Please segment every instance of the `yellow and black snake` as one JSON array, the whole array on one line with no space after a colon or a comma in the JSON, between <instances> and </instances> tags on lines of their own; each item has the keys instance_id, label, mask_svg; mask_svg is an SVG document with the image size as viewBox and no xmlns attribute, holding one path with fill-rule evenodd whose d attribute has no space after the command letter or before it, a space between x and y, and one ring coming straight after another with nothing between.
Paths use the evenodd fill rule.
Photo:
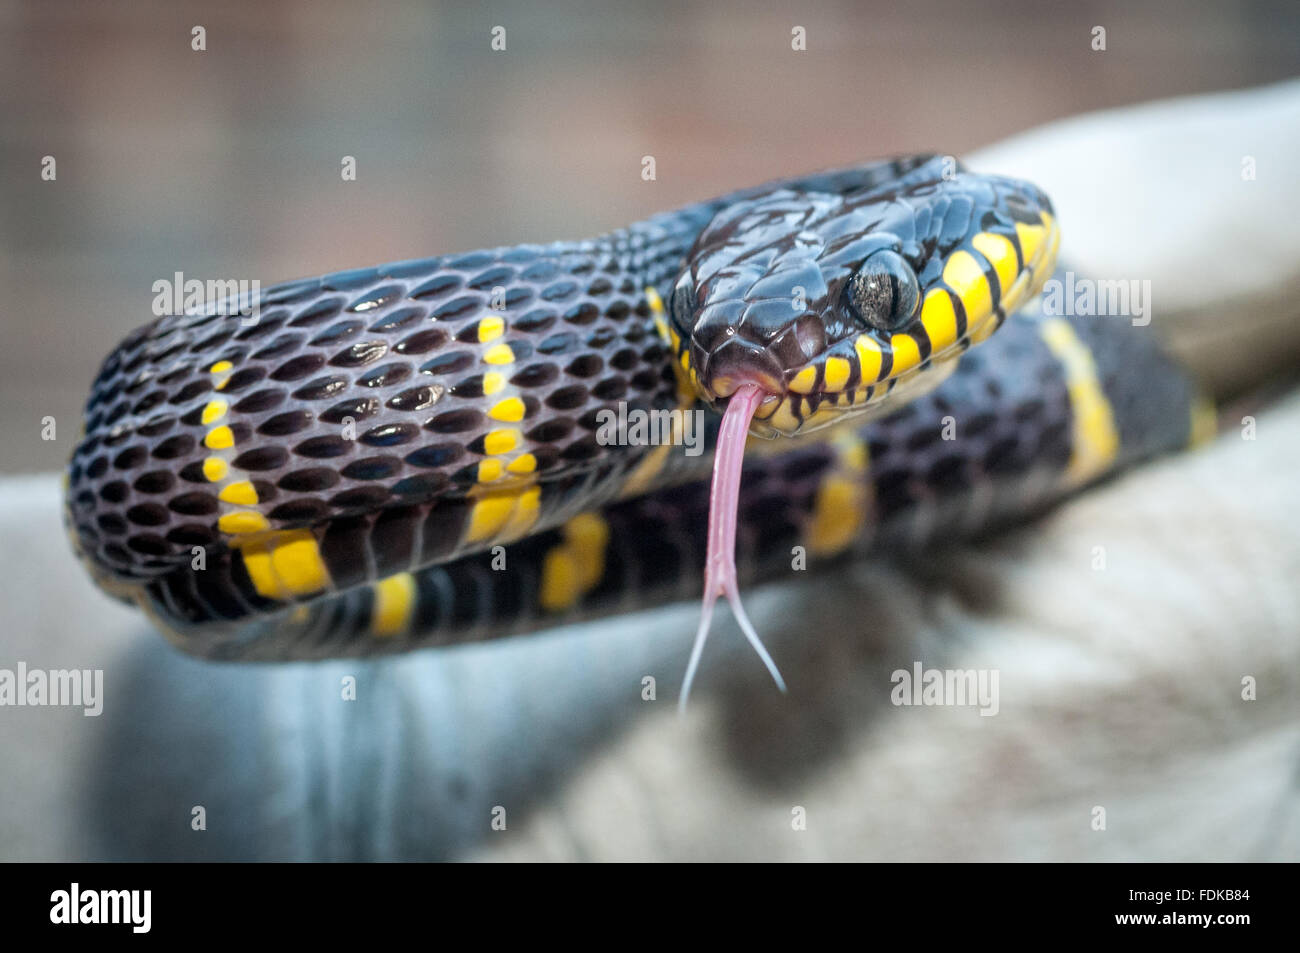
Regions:
<instances>
[{"instance_id":1,"label":"yellow and black snake","mask_svg":"<svg viewBox=\"0 0 1300 953\"><path fill-rule=\"evenodd\" d=\"M970 173L943 156L917 156L782 181L654 217L595 240L507 247L352 271L279 285L262 293L255 323L220 306L162 317L135 331L104 360L85 410L86 428L68 467L66 514L78 550L104 588L140 603L182 649L217 659L301 659L395 651L487 638L684 598L736 594L737 586L784 574L801 555L815 561L966 536L1032 511L1069 490L1134 460L1186 445L1192 439L1194 390L1186 375L1125 320L1018 314L1053 272L1060 237L1048 198L1028 182ZM704 453L686 452L687 413L702 414ZM747 431L772 441L754 440L739 471ZM711 506L707 479L718 448Z\"/></svg>"}]
</instances>

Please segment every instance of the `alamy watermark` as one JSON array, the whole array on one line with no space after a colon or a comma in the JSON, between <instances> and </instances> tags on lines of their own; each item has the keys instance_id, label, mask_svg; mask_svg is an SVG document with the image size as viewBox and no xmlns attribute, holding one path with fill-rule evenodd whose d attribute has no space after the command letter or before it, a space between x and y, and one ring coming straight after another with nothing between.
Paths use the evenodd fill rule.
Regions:
<instances>
[{"instance_id":1,"label":"alamy watermark","mask_svg":"<svg viewBox=\"0 0 1300 953\"><path fill-rule=\"evenodd\" d=\"M81 707L86 717L100 716L103 706L103 670L49 669L29 668L24 661L19 661L15 669L0 668L0 707Z\"/></svg>"},{"instance_id":2,"label":"alamy watermark","mask_svg":"<svg viewBox=\"0 0 1300 953\"><path fill-rule=\"evenodd\" d=\"M1071 271L1067 271L1063 280L1052 278L1045 282L1042 300L1043 312L1050 316L1130 316L1133 326L1143 327L1149 324L1151 319L1152 296L1150 279L1116 279L1112 280L1081 278Z\"/></svg>"},{"instance_id":3,"label":"alamy watermark","mask_svg":"<svg viewBox=\"0 0 1300 953\"><path fill-rule=\"evenodd\" d=\"M703 451L705 432L704 411L697 409L648 410L640 409L629 409L625 401L619 401L617 411L607 408L598 411L596 417L597 424L596 439L601 446L655 446L667 444L684 446L686 455L692 457L699 456Z\"/></svg>"},{"instance_id":4,"label":"alamy watermark","mask_svg":"<svg viewBox=\"0 0 1300 953\"><path fill-rule=\"evenodd\" d=\"M897 706L913 706L979 707L981 716L995 716L1000 709L999 692L999 669L925 669L920 661L916 661L911 670L899 669L890 674L894 686L890 694L891 703Z\"/></svg>"},{"instance_id":5,"label":"alamy watermark","mask_svg":"<svg viewBox=\"0 0 1300 953\"><path fill-rule=\"evenodd\" d=\"M155 296L152 303L152 310L155 316L192 314L241 315L241 325L246 327L257 324L260 317L261 289L260 279L208 279L186 278L182 272L175 272L171 279L159 279L153 282L152 289Z\"/></svg>"},{"instance_id":6,"label":"alamy watermark","mask_svg":"<svg viewBox=\"0 0 1300 953\"><path fill-rule=\"evenodd\" d=\"M134 933L149 933L151 928L151 889L102 890L82 889L79 883L73 882L68 890L57 890L51 893L50 922L57 925L74 925L78 924L105 925L117 924L130 925Z\"/></svg>"}]
</instances>

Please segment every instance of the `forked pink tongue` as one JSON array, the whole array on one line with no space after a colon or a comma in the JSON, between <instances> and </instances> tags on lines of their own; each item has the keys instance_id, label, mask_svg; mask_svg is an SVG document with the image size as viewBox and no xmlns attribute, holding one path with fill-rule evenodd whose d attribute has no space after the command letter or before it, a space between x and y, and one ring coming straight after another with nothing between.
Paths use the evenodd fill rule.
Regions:
<instances>
[{"instance_id":1,"label":"forked pink tongue","mask_svg":"<svg viewBox=\"0 0 1300 953\"><path fill-rule=\"evenodd\" d=\"M705 580L701 620L688 665L679 701L679 711L684 711L707 637L716 601L719 595L725 595L743 632L768 669L780 690L784 692L786 687L772 659L761 642L740 601L734 557L740 484L746 440L750 423L764 396L763 390L755 384L744 384L732 395L723 416L716 447L711 490Z\"/></svg>"}]
</instances>

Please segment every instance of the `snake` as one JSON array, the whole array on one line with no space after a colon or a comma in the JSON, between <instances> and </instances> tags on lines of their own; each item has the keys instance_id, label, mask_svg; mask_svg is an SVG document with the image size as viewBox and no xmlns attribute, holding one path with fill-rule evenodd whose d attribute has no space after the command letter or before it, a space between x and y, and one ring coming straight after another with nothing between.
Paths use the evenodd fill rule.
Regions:
<instances>
[{"instance_id":1,"label":"snake","mask_svg":"<svg viewBox=\"0 0 1300 953\"><path fill-rule=\"evenodd\" d=\"M739 589L847 559L911 553L1023 520L1090 482L1204 437L1207 409L1192 379L1151 337L1124 320L1048 313L1041 292L1056 270L1061 231L1048 195L1025 180L973 172L950 156L926 154L879 160L752 187L652 217L594 239L511 246L393 263L278 284L234 305L233 296L159 314L121 341L99 367L65 477L65 522L76 553L105 592L138 606L183 651L215 660L306 660L390 653L514 635L687 599L702 599L701 619L681 695L684 702L720 595L782 689L780 674L743 611Z\"/></svg>"}]
</instances>

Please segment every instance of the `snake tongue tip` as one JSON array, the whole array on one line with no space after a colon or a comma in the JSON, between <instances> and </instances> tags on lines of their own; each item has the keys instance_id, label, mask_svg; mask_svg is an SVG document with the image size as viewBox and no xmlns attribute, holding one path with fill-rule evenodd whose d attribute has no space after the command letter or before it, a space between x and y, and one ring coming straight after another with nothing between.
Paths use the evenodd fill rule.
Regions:
<instances>
[{"instance_id":1,"label":"snake tongue tip","mask_svg":"<svg viewBox=\"0 0 1300 953\"><path fill-rule=\"evenodd\" d=\"M740 480L746 438L751 421L764 396L763 387L753 383L746 383L737 388L728 403L718 437L711 488L705 578L701 620L688 665L679 702L679 711L684 711L689 693L709 630L717 596L725 594L743 632L768 669L779 688L784 692L785 685L774 663L761 642L740 601L735 564L735 543Z\"/></svg>"}]
</instances>

